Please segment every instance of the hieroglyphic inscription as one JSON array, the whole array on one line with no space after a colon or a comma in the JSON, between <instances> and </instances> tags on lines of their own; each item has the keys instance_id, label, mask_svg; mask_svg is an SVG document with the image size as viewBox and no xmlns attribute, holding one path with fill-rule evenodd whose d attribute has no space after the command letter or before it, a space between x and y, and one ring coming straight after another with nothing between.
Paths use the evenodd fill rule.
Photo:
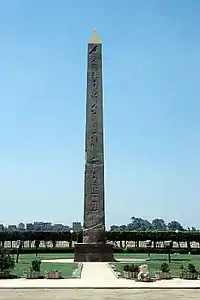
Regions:
<instances>
[{"instance_id":1,"label":"hieroglyphic inscription","mask_svg":"<svg viewBox=\"0 0 200 300\"><path fill-rule=\"evenodd\" d=\"M99 191L97 178L97 174L95 169L93 165L93 168L92 168L90 176L91 176L91 195L93 196L97 196L99 195Z\"/></svg>"},{"instance_id":2,"label":"hieroglyphic inscription","mask_svg":"<svg viewBox=\"0 0 200 300\"><path fill-rule=\"evenodd\" d=\"M97 103L93 103L90 108L91 110L91 114L94 118L94 115L96 118L97 113L96 109L97 111Z\"/></svg>"},{"instance_id":3,"label":"hieroglyphic inscription","mask_svg":"<svg viewBox=\"0 0 200 300\"><path fill-rule=\"evenodd\" d=\"M88 77L88 82L91 86L92 87L91 91L91 95L95 95L95 93L98 93L99 85L99 77L98 70L91 70L93 71L89 72Z\"/></svg>"},{"instance_id":4,"label":"hieroglyphic inscription","mask_svg":"<svg viewBox=\"0 0 200 300\"><path fill-rule=\"evenodd\" d=\"M89 143L90 151L94 152L97 148L98 141L98 137L97 134L92 134L89 139Z\"/></svg>"},{"instance_id":5,"label":"hieroglyphic inscription","mask_svg":"<svg viewBox=\"0 0 200 300\"><path fill-rule=\"evenodd\" d=\"M90 94L91 98L97 98L98 94L98 92L96 91L94 92L93 92Z\"/></svg>"},{"instance_id":6,"label":"hieroglyphic inscription","mask_svg":"<svg viewBox=\"0 0 200 300\"><path fill-rule=\"evenodd\" d=\"M100 46L97 45L95 45L91 47L89 51L89 62L92 68L93 67L95 70L99 65L100 62L99 58L101 57L98 57L98 49L99 51L98 47Z\"/></svg>"},{"instance_id":7,"label":"hieroglyphic inscription","mask_svg":"<svg viewBox=\"0 0 200 300\"><path fill-rule=\"evenodd\" d=\"M93 53L97 52L98 46L99 45L93 45L89 51L89 55L91 55Z\"/></svg>"},{"instance_id":8,"label":"hieroglyphic inscription","mask_svg":"<svg viewBox=\"0 0 200 300\"><path fill-rule=\"evenodd\" d=\"M91 199L90 208L92 212L97 212L98 211L97 200L98 200L97 197L92 197Z\"/></svg>"},{"instance_id":9,"label":"hieroglyphic inscription","mask_svg":"<svg viewBox=\"0 0 200 300\"><path fill-rule=\"evenodd\" d=\"M101 45L89 44L88 53L87 98L87 121L86 128L87 132L86 137L86 153L85 192L85 205L84 228L84 242L98 242L100 234L104 231L104 189L103 166L103 138L101 114L102 108L102 82L101 78L102 74L101 63Z\"/></svg>"},{"instance_id":10,"label":"hieroglyphic inscription","mask_svg":"<svg viewBox=\"0 0 200 300\"><path fill-rule=\"evenodd\" d=\"M97 150L98 146L98 142L97 123L97 111L98 107L97 103L98 93L98 76L97 72L93 71L92 71L90 72L89 73L89 82L91 85L91 91L90 95L91 97L89 109L90 110L89 113L91 117L91 121L90 126L91 132L89 138L88 136L89 142L89 147L90 153L89 157L91 161L94 161L97 157L98 152Z\"/></svg>"}]
</instances>

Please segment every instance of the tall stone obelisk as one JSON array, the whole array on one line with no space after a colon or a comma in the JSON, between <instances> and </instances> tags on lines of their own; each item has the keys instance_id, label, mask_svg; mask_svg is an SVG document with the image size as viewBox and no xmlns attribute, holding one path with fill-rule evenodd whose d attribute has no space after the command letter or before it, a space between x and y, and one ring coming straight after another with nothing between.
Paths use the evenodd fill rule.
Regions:
<instances>
[{"instance_id":1,"label":"tall stone obelisk","mask_svg":"<svg viewBox=\"0 0 200 300\"><path fill-rule=\"evenodd\" d=\"M85 163L84 186L84 214L83 237L83 243L77 244L75 246L75 261L113 261L113 253L112 246L105 243L105 221L104 186L104 154L103 131L103 101L102 78L102 45L95 30L93 30L91 37L88 43L88 55L87 78L86 116L85 149Z\"/></svg>"}]
</instances>

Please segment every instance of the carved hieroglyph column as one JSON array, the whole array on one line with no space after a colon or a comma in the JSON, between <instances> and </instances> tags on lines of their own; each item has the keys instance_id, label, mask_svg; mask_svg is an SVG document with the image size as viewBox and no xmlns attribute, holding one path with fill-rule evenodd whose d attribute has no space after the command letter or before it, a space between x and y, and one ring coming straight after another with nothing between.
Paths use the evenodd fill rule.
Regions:
<instances>
[{"instance_id":1,"label":"carved hieroglyph column","mask_svg":"<svg viewBox=\"0 0 200 300\"><path fill-rule=\"evenodd\" d=\"M104 154L103 131L103 103L102 80L102 45L95 30L93 30L91 37L88 43L88 55L87 78L87 88L86 111L86 122L85 145L85 166L84 189L84 209L83 242L86 243L95 243L104 242L105 222L104 195Z\"/></svg>"}]
</instances>

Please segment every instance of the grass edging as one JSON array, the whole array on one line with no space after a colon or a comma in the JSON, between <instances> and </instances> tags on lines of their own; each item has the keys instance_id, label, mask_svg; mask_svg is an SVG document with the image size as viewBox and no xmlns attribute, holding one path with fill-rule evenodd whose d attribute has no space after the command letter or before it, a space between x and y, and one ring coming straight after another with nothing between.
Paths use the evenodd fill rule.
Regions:
<instances>
[{"instance_id":1,"label":"grass edging","mask_svg":"<svg viewBox=\"0 0 200 300\"><path fill-rule=\"evenodd\" d=\"M114 265L111 264L113 263L108 263L107 265L115 276L116 276L117 280L118 279L123 277L117 273L119 273L122 274L119 272L115 272L114 267L113 269ZM113 266L113 267L112 268L112 266Z\"/></svg>"}]
</instances>

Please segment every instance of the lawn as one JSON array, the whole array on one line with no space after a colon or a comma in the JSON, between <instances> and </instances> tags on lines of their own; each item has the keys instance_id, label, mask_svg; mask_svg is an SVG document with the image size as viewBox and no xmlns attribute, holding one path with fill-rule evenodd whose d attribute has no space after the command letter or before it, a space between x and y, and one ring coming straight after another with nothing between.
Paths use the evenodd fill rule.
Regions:
<instances>
[{"instance_id":1,"label":"lawn","mask_svg":"<svg viewBox=\"0 0 200 300\"><path fill-rule=\"evenodd\" d=\"M185 264L192 263L196 266L197 270L200 271L200 255L173 255L172 253L171 257L172 261L170 264L171 272L172 276L180 276L180 270L179 268L181 264ZM50 262L46 262L41 264L41 275L44 276L45 271L54 271L56 270L61 272L64 277L71 276L73 271L73 270L77 268L77 263L62 263L54 262L56 263ZM12 275L23 276L24 271L28 270L31 264L31 261L36 258L35 254L21 254L19 257L19 262L12 271ZM168 262L168 254L150 254L151 261L144 263L147 263L149 267L151 275L154 275L156 271L160 271L160 265L164 262ZM71 253L60 253L56 254L52 253L46 254L38 254L38 258L42 260L52 259L73 258L75 254ZM143 259L147 258L147 254L143 253L136 254L128 253L123 254L122 252L118 254L114 254L116 259L122 258L139 259ZM126 262L121 263L113 263L116 267L119 272L122 272ZM135 264L141 265L141 262ZM16 254L15 257L16 260Z\"/></svg>"},{"instance_id":2,"label":"lawn","mask_svg":"<svg viewBox=\"0 0 200 300\"><path fill-rule=\"evenodd\" d=\"M45 263L41 263L41 276L45 276L45 272L52 271L60 271L63 277L67 277L72 276L72 272L77 268L78 264L76 263L62 263L54 262L56 263L50 262L43 262ZM25 271L27 271L30 267L32 260L36 258L37 257L33 254L21 254L19 257L19 263L15 265L15 267L11 272L11 274L17 276L22 277ZM73 254L65 254L61 253L63 254L44 254L38 255L38 259L44 260L51 259L72 258L73 258ZM15 256L15 261L16 259L16 254Z\"/></svg>"},{"instance_id":3,"label":"lawn","mask_svg":"<svg viewBox=\"0 0 200 300\"><path fill-rule=\"evenodd\" d=\"M200 273L200 255L171 255L171 260L172 260L170 264L171 275L175 277L179 277L181 270L180 271L180 266L181 264L186 265L189 263L191 263L195 265L198 272L199 271ZM162 254L152 254L150 257L151 261L148 261L144 263L148 265L150 272L152 276L156 273L155 272L160 270L160 266L163 262L167 262L168 264L168 255ZM123 255L119 254L120 255L115 255L115 258L124 258L141 259L148 258L146 254L128 254ZM112 263L116 268L118 272L122 274L124 266L124 265L128 263L125 262L121 263L115 262L117 263ZM141 265L142 263L140 262L139 263L135 263L133 264Z\"/></svg>"}]
</instances>

